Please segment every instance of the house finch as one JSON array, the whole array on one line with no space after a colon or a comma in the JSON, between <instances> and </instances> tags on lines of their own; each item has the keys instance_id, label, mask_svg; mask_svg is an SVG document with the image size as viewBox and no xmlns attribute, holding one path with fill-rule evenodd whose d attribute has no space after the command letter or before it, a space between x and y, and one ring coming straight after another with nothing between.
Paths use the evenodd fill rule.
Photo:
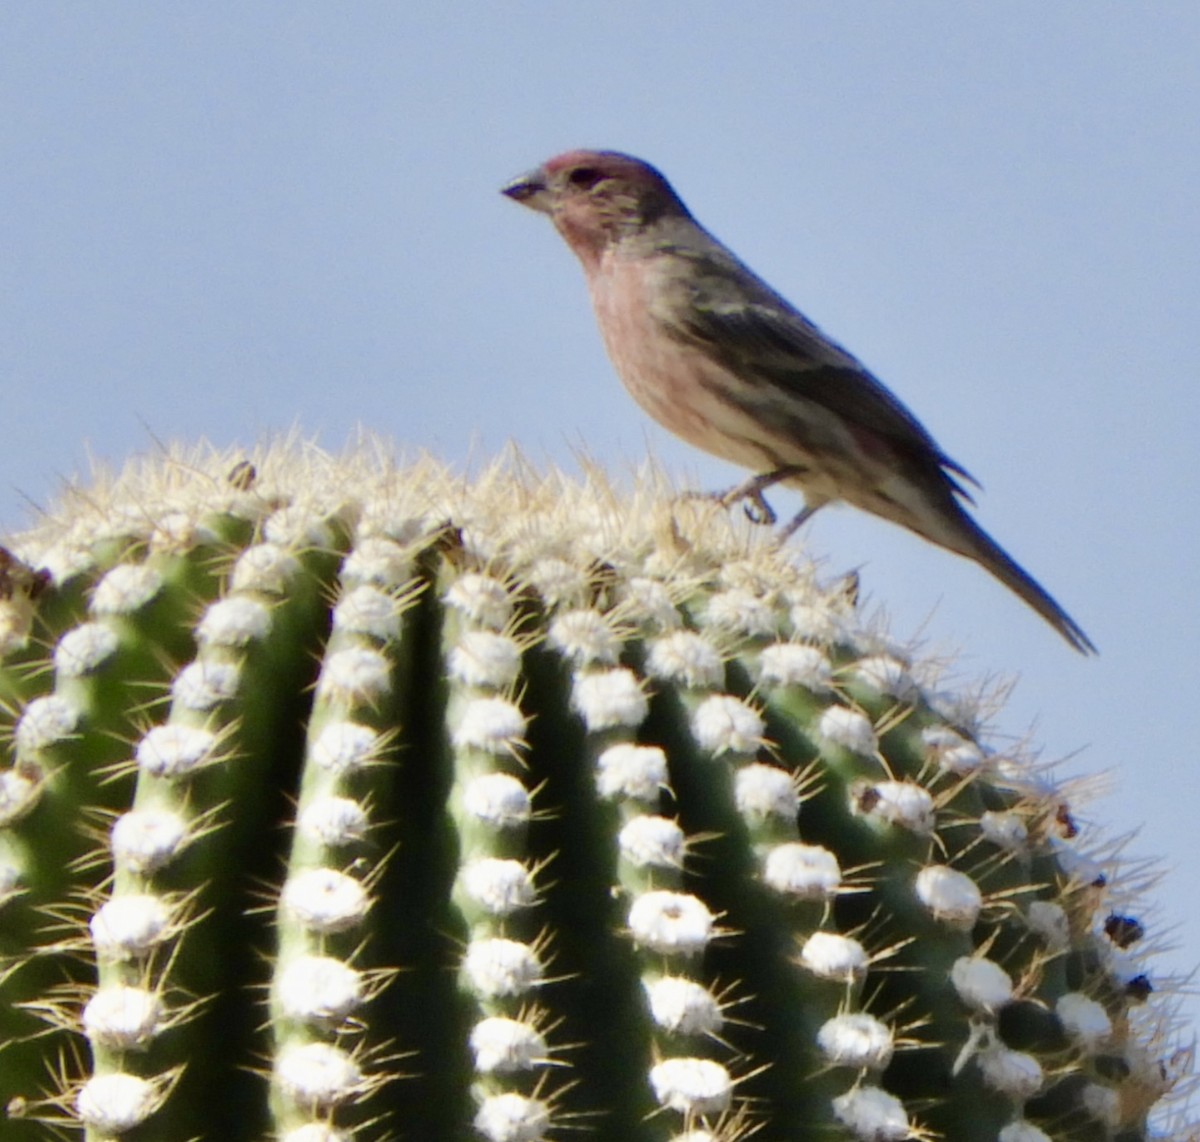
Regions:
<instances>
[{"instance_id":1,"label":"house finch","mask_svg":"<svg viewBox=\"0 0 1200 1142\"><path fill-rule=\"evenodd\" d=\"M563 154L505 185L503 194L548 216L582 264L604 343L622 382L642 408L673 433L697 447L757 473L721 499L726 505L745 500L760 520L775 521L762 493L776 483L800 489L806 506L783 531L784 538L826 503L842 500L904 526L936 544L975 560L1023 599L1081 653L1096 652L1091 640L1063 609L974 522L959 501L972 501L963 482L978 483L943 451L906 407L853 356L836 344L698 224L664 177L650 165L618 152L580 150Z\"/></svg>"}]
</instances>

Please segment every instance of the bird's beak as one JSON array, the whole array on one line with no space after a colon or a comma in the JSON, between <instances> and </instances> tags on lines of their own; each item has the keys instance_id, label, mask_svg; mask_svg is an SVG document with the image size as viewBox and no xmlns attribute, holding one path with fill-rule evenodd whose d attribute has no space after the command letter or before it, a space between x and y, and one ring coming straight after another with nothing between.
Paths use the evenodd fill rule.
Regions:
<instances>
[{"instance_id":1,"label":"bird's beak","mask_svg":"<svg viewBox=\"0 0 1200 1142\"><path fill-rule=\"evenodd\" d=\"M519 203L534 210L544 213L551 213L550 196L544 172L539 168L512 179L501 188L501 193Z\"/></svg>"}]
</instances>

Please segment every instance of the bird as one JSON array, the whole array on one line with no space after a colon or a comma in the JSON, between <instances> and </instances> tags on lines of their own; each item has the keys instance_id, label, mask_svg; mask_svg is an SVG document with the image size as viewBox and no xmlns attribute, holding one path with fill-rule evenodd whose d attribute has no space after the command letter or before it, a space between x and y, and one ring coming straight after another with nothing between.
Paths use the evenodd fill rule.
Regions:
<instances>
[{"instance_id":1,"label":"bird","mask_svg":"<svg viewBox=\"0 0 1200 1142\"><path fill-rule=\"evenodd\" d=\"M948 456L909 409L852 354L830 338L698 223L662 173L647 162L618 151L577 149L560 154L503 185L500 192L519 204L546 215L582 265L601 336L617 374L632 397L658 423L693 446L755 473L719 499L727 506L743 501L751 518L768 524L777 521L763 494L775 484L800 490L805 506L779 533L784 540L827 503L844 502L904 527L931 542L978 563L1046 620L1077 652L1094 655L1096 647L1076 621L976 523L963 504L975 505L967 485L981 487L966 469Z\"/></svg>"}]
</instances>

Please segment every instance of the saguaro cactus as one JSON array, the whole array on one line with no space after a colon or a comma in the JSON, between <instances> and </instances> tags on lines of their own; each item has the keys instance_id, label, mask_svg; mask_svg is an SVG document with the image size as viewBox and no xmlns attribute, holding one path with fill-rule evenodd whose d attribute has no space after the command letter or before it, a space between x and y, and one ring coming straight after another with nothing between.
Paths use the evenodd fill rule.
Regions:
<instances>
[{"instance_id":1,"label":"saguaro cactus","mask_svg":"<svg viewBox=\"0 0 1200 1142\"><path fill-rule=\"evenodd\" d=\"M153 459L66 496L32 531L8 541L0 572L0 1136L20 1142L82 1131L88 1139L330 1141L387 1138L529 1142L582 1131L604 1140L731 1142L735 1139L1002 1142L1149 1139L1148 1117L1187 1067L1139 949L1138 880L1079 838L1064 794L1019 756L987 746L978 705L942 692L938 673L860 622L849 582L822 584L809 564L708 504L672 499L652 478L623 498L594 473L579 482L507 461L468 483L429 460L398 467L367 447L340 459L290 443L246 460L206 452Z\"/></svg>"}]
</instances>

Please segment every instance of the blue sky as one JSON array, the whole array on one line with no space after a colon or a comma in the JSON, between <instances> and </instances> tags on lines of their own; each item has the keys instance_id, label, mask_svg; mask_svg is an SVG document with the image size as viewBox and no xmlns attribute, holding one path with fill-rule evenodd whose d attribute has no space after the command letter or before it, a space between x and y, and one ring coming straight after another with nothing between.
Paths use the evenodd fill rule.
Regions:
<instances>
[{"instance_id":1,"label":"blue sky","mask_svg":"<svg viewBox=\"0 0 1200 1142\"><path fill-rule=\"evenodd\" d=\"M0 297L1 529L14 529L91 455L115 461L162 438L244 442L298 425L335 448L360 424L459 462L515 439L536 458L570 463L578 445L618 470L651 448L687 484L717 490L740 474L668 438L624 396L602 352L577 266L548 226L496 193L506 178L576 145L625 149L660 165L703 223L876 372L983 484L979 520L1083 625L1103 653L1086 662L978 568L849 509L821 512L805 536L831 572L860 567L868 600L888 608L896 633L959 649L962 680L1020 677L998 729L1037 740L1068 776L1111 769L1114 794L1080 813L1120 834L1144 825L1130 852L1164 857L1170 873L1146 910L1180 947L1165 962L1182 973L1200 960L1200 925L1191 888L1200 782L1192 733L1199 689L1197 298L1200 278L1200 7L1193 3L885 2L502 4L409 5L282 2L8 4L0 18Z\"/></svg>"}]
</instances>

